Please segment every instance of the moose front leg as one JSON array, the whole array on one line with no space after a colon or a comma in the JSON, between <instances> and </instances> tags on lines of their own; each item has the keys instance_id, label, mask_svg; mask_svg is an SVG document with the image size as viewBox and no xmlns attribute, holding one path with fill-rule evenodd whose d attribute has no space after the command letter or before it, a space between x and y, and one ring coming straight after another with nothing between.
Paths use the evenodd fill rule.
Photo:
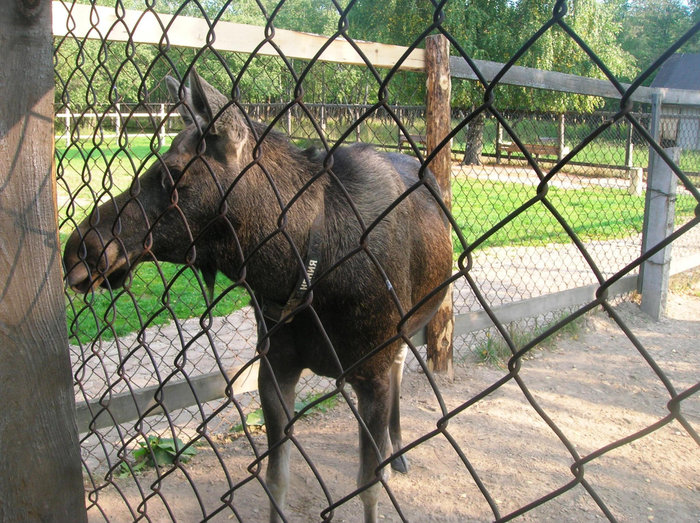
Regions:
<instances>
[{"instance_id":1,"label":"moose front leg","mask_svg":"<svg viewBox=\"0 0 700 523\"><path fill-rule=\"evenodd\" d=\"M376 523L378 516L378 500L381 490L381 484L377 480L376 470L380 462L387 456L389 447L388 428L390 405L390 386L388 376L382 378L352 383L358 399L358 409L366 429L360 423L360 468L358 476L358 488L374 482L373 485L361 492L360 497L364 506L364 523ZM380 474L385 475L388 471L382 470Z\"/></svg>"},{"instance_id":2,"label":"moose front leg","mask_svg":"<svg viewBox=\"0 0 700 523\"><path fill-rule=\"evenodd\" d=\"M284 511L289 481L289 462L292 445L285 435L285 428L294 412L295 387L299 379L301 373L300 369L281 368L273 362L263 359L260 363L258 384L262 408L266 427L268 446L270 450L266 474L266 483L271 496L270 503L270 523L277 523L282 521L282 512Z\"/></svg>"},{"instance_id":3,"label":"moose front leg","mask_svg":"<svg viewBox=\"0 0 700 523\"><path fill-rule=\"evenodd\" d=\"M404 344L396 355L390 371L391 384L390 393L390 408L389 431L393 454L399 452L402 447L402 440L400 418L400 394L405 360L407 353L407 346ZM402 454L391 461L391 465L392 469L404 474L408 472L408 462L404 454Z\"/></svg>"}]
</instances>

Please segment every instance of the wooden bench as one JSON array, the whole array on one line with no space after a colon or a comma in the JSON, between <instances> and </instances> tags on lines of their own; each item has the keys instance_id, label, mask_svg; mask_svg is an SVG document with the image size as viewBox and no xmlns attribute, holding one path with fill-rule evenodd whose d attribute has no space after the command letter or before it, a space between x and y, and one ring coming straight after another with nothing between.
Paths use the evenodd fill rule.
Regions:
<instances>
[{"instance_id":1,"label":"wooden bench","mask_svg":"<svg viewBox=\"0 0 700 523\"><path fill-rule=\"evenodd\" d=\"M560 158L559 146L557 144L539 143L524 143L523 147L539 161L540 155L549 156ZM497 156L500 161L501 154L506 153L508 154L508 160L510 161L512 153L523 153L515 142L504 142L499 144L499 149L497 152ZM562 157L569 153L569 148L565 146L561 152Z\"/></svg>"},{"instance_id":2,"label":"wooden bench","mask_svg":"<svg viewBox=\"0 0 700 523\"><path fill-rule=\"evenodd\" d=\"M530 154L535 156L538 161L540 156L541 155L551 155L558 158L559 154L559 148L557 145L539 144L523 144L523 146ZM507 153L508 160L510 161L512 153L517 152L522 152L515 142L505 143L501 144L501 152Z\"/></svg>"},{"instance_id":3,"label":"wooden bench","mask_svg":"<svg viewBox=\"0 0 700 523\"><path fill-rule=\"evenodd\" d=\"M404 144L410 144L409 139L416 144L422 144L424 148L427 147L427 140L425 135L408 134L408 137L399 132L398 151L401 152Z\"/></svg>"}]
</instances>

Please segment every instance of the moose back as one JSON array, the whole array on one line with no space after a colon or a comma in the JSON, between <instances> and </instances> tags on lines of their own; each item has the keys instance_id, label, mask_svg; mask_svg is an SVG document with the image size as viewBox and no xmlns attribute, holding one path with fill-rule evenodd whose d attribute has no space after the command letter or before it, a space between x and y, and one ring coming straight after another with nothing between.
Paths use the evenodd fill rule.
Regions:
<instances>
[{"instance_id":1,"label":"moose back","mask_svg":"<svg viewBox=\"0 0 700 523\"><path fill-rule=\"evenodd\" d=\"M442 299L451 273L452 253L448 224L440 204L440 191L431 173L410 156L377 151L369 145L357 144L331 150L299 149L285 136L247 118L240 108L193 71L189 88L169 76L166 81L186 125L166 152L123 193L96 207L68 238L64 254L67 283L78 292L88 292L98 286L116 288L124 285L137 263L156 260L187 264L200 270L210 285L218 271L251 289L258 324L259 388L270 450L265 481L270 497L270 521L279 521L284 513L289 471L289 426L294 410L294 388L304 368L349 383L356 392L360 418L360 468L358 480L366 521L376 521L379 494L386 463L403 472L407 465L402 453L398 403L406 340L429 321Z\"/></svg>"}]
</instances>

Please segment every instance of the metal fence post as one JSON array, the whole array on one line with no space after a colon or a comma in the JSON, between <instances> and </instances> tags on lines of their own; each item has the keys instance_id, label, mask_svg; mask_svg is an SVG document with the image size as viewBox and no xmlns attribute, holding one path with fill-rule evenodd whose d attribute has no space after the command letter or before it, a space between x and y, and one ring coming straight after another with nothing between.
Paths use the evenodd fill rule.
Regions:
<instances>
[{"instance_id":1,"label":"metal fence post","mask_svg":"<svg viewBox=\"0 0 700 523\"><path fill-rule=\"evenodd\" d=\"M429 153L435 150L440 143L451 132L451 109L450 105L451 85L449 42L445 35L435 35L426 38L426 59L427 89L426 112L427 127L426 146ZM433 319L426 328L428 366L432 371L446 373L452 378L453 372L453 343L454 321L452 293L452 285ZM447 207L451 208L451 147L449 143L434 156L429 166L435 175L443 194L443 198Z\"/></svg>"},{"instance_id":2,"label":"metal fence post","mask_svg":"<svg viewBox=\"0 0 700 523\"><path fill-rule=\"evenodd\" d=\"M54 120L53 108L54 88L51 1L17 0L4 5L0 12L0 150L0 272L0 382L2 402L0 406L0 521L85 522L86 515L66 326L60 255L56 225L56 188L53 174Z\"/></svg>"}]
</instances>

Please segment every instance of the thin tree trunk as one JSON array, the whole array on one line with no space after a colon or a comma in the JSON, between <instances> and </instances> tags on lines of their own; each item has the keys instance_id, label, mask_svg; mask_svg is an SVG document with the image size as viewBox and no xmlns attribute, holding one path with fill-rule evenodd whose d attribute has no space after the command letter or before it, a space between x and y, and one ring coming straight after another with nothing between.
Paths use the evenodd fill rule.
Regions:
<instances>
[{"instance_id":1,"label":"thin tree trunk","mask_svg":"<svg viewBox=\"0 0 700 523\"><path fill-rule=\"evenodd\" d=\"M485 122L485 115L482 111L469 124L466 131L466 146L464 158L462 164L465 165L482 165L481 157L483 146L483 134Z\"/></svg>"}]
</instances>

